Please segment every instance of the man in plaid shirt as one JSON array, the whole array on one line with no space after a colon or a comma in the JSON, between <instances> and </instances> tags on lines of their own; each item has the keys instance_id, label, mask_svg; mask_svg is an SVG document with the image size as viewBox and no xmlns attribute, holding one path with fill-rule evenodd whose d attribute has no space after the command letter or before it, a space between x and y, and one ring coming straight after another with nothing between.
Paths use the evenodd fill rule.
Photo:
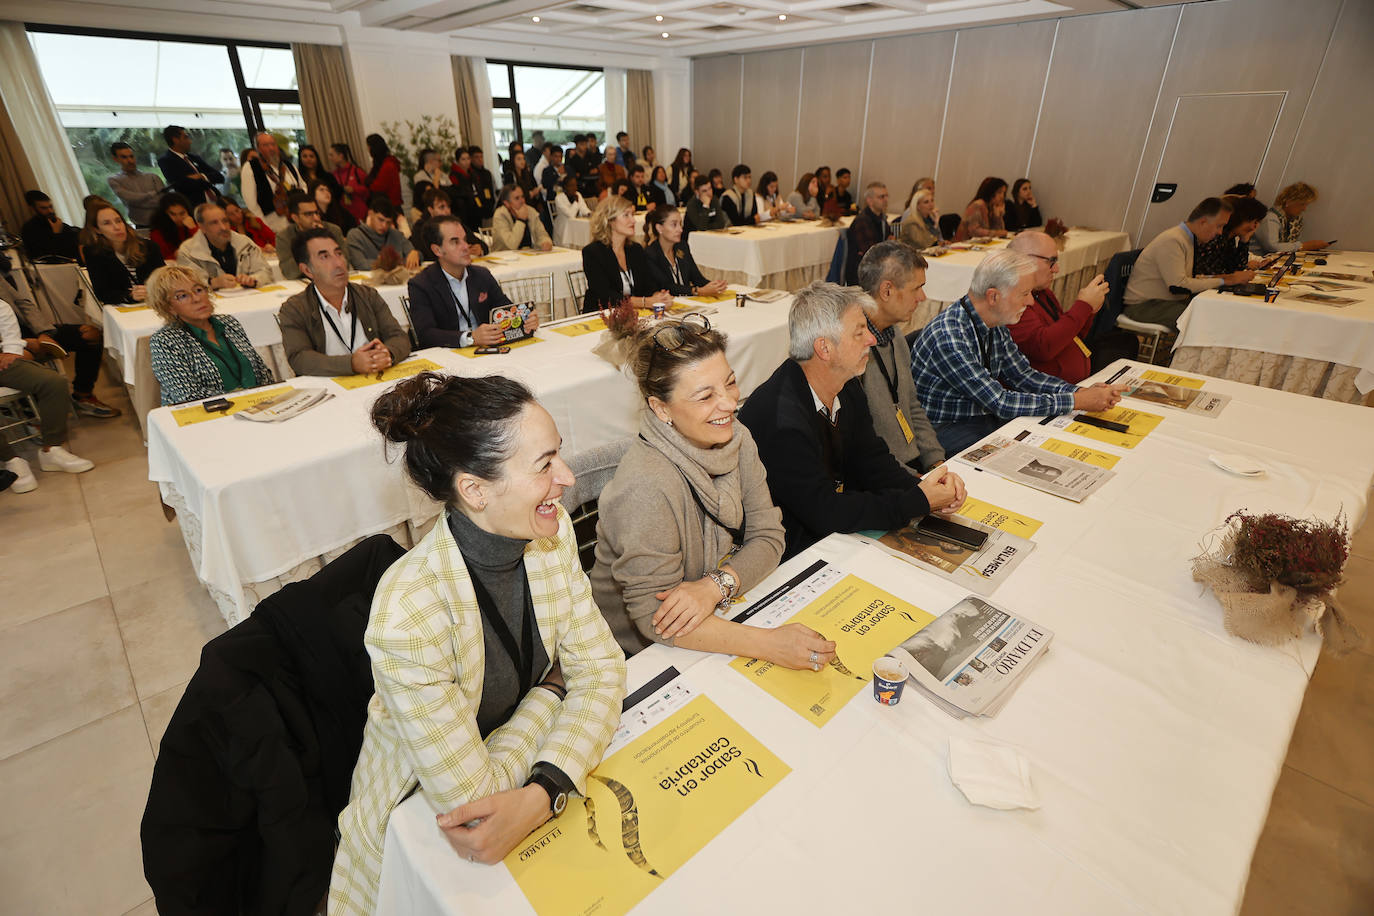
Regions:
<instances>
[{"instance_id":1,"label":"man in plaid shirt","mask_svg":"<svg viewBox=\"0 0 1374 916\"><path fill-rule=\"evenodd\" d=\"M1034 262L1025 255L1008 249L989 254L973 272L969 294L940 314L921 331L912 349L912 373L918 396L947 454L953 456L988 435L1014 417L1059 415L1075 409L1093 411L1108 409L1120 400L1122 388L1100 384L1081 389L1032 368L1015 344L1007 328L1018 321L1031 301L1035 271Z\"/></svg>"}]
</instances>

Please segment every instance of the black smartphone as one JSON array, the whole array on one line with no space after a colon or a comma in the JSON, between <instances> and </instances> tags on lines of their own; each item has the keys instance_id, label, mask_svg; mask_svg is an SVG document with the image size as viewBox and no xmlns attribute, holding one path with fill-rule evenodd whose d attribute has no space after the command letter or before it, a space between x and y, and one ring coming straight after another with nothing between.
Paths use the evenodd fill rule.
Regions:
<instances>
[{"instance_id":1,"label":"black smartphone","mask_svg":"<svg viewBox=\"0 0 1374 916\"><path fill-rule=\"evenodd\" d=\"M474 352L477 355L493 355L510 353L511 348L508 346L485 346L476 348Z\"/></svg>"},{"instance_id":2,"label":"black smartphone","mask_svg":"<svg viewBox=\"0 0 1374 916\"><path fill-rule=\"evenodd\" d=\"M227 410L232 406L233 402L225 398L220 398L213 400L202 403L203 408L208 412L221 412Z\"/></svg>"},{"instance_id":3,"label":"black smartphone","mask_svg":"<svg viewBox=\"0 0 1374 916\"><path fill-rule=\"evenodd\" d=\"M977 529L934 516L926 516L917 525L917 530L973 550L979 550L988 539L988 533Z\"/></svg>"}]
</instances>

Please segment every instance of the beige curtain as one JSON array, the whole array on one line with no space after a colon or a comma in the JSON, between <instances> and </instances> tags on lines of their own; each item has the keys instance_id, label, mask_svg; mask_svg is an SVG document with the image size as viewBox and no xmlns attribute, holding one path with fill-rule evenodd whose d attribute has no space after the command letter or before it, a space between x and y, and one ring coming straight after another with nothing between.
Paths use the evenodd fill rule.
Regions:
<instances>
[{"instance_id":1,"label":"beige curtain","mask_svg":"<svg viewBox=\"0 0 1374 916\"><path fill-rule=\"evenodd\" d=\"M9 231L17 237L21 226L30 214L24 199L25 190L39 185L24 151L4 100L0 97L0 215Z\"/></svg>"},{"instance_id":2,"label":"beige curtain","mask_svg":"<svg viewBox=\"0 0 1374 916\"><path fill-rule=\"evenodd\" d=\"M354 87L341 47L328 45L293 44L292 48L308 142L317 146L324 158L327 145L347 142L356 159L367 155Z\"/></svg>"},{"instance_id":3,"label":"beige curtain","mask_svg":"<svg viewBox=\"0 0 1374 916\"><path fill-rule=\"evenodd\" d=\"M637 157L643 146L648 145L657 147L654 97L653 88L653 75L650 70L626 70L626 128Z\"/></svg>"},{"instance_id":4,"label":"beige curtain","mask_svg":"<svg viewBox=\"0 0 1374 916\"><path fill-rule=\"evenodd\" d=\"M484 66L484 60L454 55L451 59L454 81L460 142L464 144L486 146L482 125L483 101L481 87L485 80L479 80L477 69L479 64Z\"/></svg>"}]
</instances>

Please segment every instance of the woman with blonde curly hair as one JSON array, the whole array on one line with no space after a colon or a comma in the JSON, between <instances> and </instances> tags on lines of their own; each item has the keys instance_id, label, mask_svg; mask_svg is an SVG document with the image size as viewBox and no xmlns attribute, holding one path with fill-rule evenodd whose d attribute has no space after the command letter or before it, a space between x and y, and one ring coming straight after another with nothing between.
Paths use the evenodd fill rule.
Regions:
<instances>
[{"instance_id":1,"label":"woman with blonde curly hair","mask_svg":"<svg viewBox=\"0 0 1374 916\"><path fill-rule=\"evenodd\" d=\"M1252 253L1260 255L1301 250L1318 250L1326 247L1330 242L1314 240L1301 241L1303 226L1303 213L1318 196L1316 190L1304 182L1297 182L1281 190L1251 239L1250 248Z\"/></svg>"},{"instance_id":2,"label":"woman with blonde curly hair","mask_svg":"<svg viewBox=\"0 0 1374 916\"><path fill-rule=\"evenodd\" d=\"M657 302L668 303L672 297L666 289L650 290L650 275L644 248L634 241L635 227L634 207L629 201L614 194L601 201L591 216L590 230L593 241L582 249L583 270L587 281L587 290L582 312L593 312L612 307L627 299L637 308L648 308Z\"/></svg>"},{"instance_id":3,"label":"woman with blonde curly hair","mask_svg":"<svg viewBox=\"0 0 1374 916\"><path fill-rule=\"evenodd\" d=\"M206 277L199 269L178 264L171 264L155 270L147 280L147 303L166 323L150 339L151 362L154 374L161 388L161 402L163 406L212 397L240 389L260 387L276 380L249 341L241 324L233 316L215 315Z\"/></svg>"}]
</instances>

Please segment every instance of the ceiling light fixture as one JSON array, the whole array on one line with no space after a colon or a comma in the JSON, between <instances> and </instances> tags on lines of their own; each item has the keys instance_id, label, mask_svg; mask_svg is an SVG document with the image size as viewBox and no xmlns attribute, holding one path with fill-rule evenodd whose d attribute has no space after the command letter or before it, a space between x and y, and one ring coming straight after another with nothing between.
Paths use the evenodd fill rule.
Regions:
<instances>
[{"instance_id":1,"label":"ceiling light fixture","mask_svg":"<svg viewBox=\"0 0 1374 916\"><path fill-rule=\"evenodd\" d=\"M781 21L786 21L787 19L787 15L785 14L779 14L778 16L778 20Z\"/></svg>"},{"instance_id":2,"label":"ceiling light fixture","mask_svg":"<svg viewBox=\"0 0 1374 916\"><path fill-rule=\"evenodd\" d=\"M655 21L658 22L662 22L664 17L661 15L656 15L655 17Z\"/></svg>"},{"instance_id":3,"label":"ceiling light fixture","mask_svg":"<svg viewBox=\"0 0 1374 916\"><path fill-rule=\"evenodd\" d=\"M541 22L541 17L536 15L532 17L532 22L537 24Z\"/></svg>"}]
</instances>

